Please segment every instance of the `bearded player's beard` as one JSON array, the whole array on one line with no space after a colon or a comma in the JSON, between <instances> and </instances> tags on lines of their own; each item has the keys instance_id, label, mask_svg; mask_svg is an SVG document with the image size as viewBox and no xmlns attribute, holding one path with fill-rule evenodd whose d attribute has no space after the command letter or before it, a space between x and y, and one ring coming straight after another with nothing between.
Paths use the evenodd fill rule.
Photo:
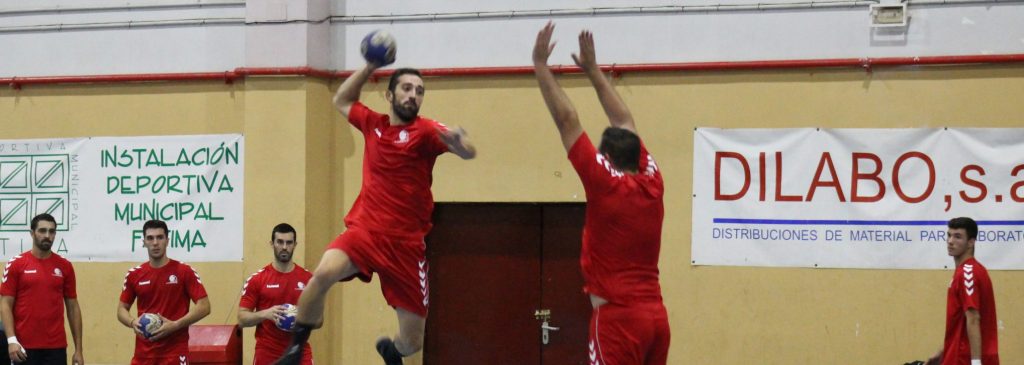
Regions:
<instances>
[{"instance_id":1,"label":"bearded player's beard","mask_svg":"<svg viewBox=\"0 0 1024 365\"><path fill-rule=\"evenodd\" d=\"M413 101L407 101L406 103L402 104L396 100L392 102L392 108L393 112L398 118L407 123L413 121L418 116L419 106Z\"/></svg>"}]
</instances>

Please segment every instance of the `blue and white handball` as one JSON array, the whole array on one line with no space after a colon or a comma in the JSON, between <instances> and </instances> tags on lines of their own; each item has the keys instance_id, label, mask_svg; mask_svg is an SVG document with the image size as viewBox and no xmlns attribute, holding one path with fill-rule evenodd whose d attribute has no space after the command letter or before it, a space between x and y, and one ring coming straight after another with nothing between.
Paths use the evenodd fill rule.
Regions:
<instances>
[{"instance_id":1,"label":"blue and white handball","mask_svg":"<svg viewBox=\"0 0 1024 365\"><path fill-rule=\"evenodd\" d=\"M152 313L146 313L139 317L138 322L138 328L145 338L149 338L153 336L153 332L162 326L163 323L161 318L157 315Z\"/></svg>"},{"instance_id":2,"label":"blue and white handball","mask_svg":"<svg viewBox=\"0 0 1024 365\"><path fill-rule=\"evenodd\" d=\"M290 304L283 304L285 314L283 318L279 317L275 322L276 326L281 330L291 332L294 328L297 312L297 306Z\"/></svg>"},{"instance_id":3,"label":"blue and white handball","mask_svg":"<svg viewBox=\"0 0 1024 365\"><path fill-rule=\"evenodd\" d=\"M390 64L395 61L397 49L397 44L393 36L388 32L384 30L375 30L366 35L363 39L361 45L361 52L364 58L367 62L375 64L382 67Z\"/></svg>"}]
</instances>

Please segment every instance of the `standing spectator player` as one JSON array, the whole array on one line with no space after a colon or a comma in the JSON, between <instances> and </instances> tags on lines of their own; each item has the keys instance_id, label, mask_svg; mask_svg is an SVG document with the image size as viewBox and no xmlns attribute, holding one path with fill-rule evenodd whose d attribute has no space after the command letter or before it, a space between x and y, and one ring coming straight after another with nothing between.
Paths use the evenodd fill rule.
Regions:
<instances>
[{"instance_id":1,"label":"standing spectator player","mask_svg":"<svg viewBox=\"0 0 1024 365\"><path fill-rule=\"evenodd\" d=\"M274 252L274 261L249 277L243 286L239 307L238 322L241 327L257 326L255 337L256 343L255 348L254 365L269 365L283 354L289 343L292 334L279 328L276 323L286 316L285 304L295 305L312 276L310 272L292 261L293 254L298 244L295 229L286 222L273 227L270 245ZM313 365L312 352L308 342L303 348L301 365Z\"/></svg>"},{"instance_id":2,"label":"standing spectator player","mask_svg":"<svg viewBox=\"0 0 1024 365\"><path fill-rule=\"evenodd\" d=\"M57 226L55 217L44 213L34 217L30 224L33 245L32 249L11 258L4 269L0 303L0 312L8 344L8 354L13 362L20 364L67 364L66 350L67 344L64 328L64 315L57 303L64 303L75 346L72 363L76 365L84 364L82 349L82 317L76 294L76 278L72 263L50 250L56 238Z\"/></svg>"},{"instance_id":3,"label":"standing spectator player","mask_svg":"<svg viewBox=\"0 0 1024 365\"><path fill-rule=\"evenodd\" d=\"M639 137L630 111L597 65L593 37L588 30L579 35L579 54L574 54L573 59L591 81L611 126L604 130L599 148L595 148L580 123L575 109L557 82L547 63L554 46L550 41L555 26L550 22L538 33L533 54L535 73L545 102L554 120L569 159L583 183L587 198L587 205L580 260L585 283L584 291L589 294L593 309L589 334L589 357L593 363L616 365L666 365L670 339L670 332L666 310L662 301L657 265L659 260L664 212L663 197L664 185L661 173Z\"/></svg>"},{"instance_id":4,"label":"standing spectator player","mask_svg":"<svg viewBox=\"0 0 1024 365\"><path fill-rule=\"evenodd\" d=\"M126 275L123 288L117 308L117 317L122 324L133 329L136 335L135 351L131 365L187 365L188 359L189 326L210 314L210 303L205 289L197 273L188 265L169 258L166 251L169 243L168 228L165 222L157 220L149 220L143 225L144 244L148 251L149 261L129 270ZM146 337L139 327L139 316L146 313L159 315L163 324L151 333L151 337ZM133 316L129 309L138 298L137 310L138 316ZM190 302L197 304L190 308Z\"/></svg>"},{"instance_id":5,"label":"standing spectator player","mask_svg":"<svg viewBox=\"0 0 1024 365\"><path fill-rule=\"evenodd\" d=\"M975 245L978 232L978 225L973 219L965 217L951 219L948 223L947 253L954 258L956 266L952 280L948 289L945 340L942 348L927 361L929 365L941 364L946 365L999 365L997 320L993 286L986 268L974 257Z\"/></svg>"}]
</instances>

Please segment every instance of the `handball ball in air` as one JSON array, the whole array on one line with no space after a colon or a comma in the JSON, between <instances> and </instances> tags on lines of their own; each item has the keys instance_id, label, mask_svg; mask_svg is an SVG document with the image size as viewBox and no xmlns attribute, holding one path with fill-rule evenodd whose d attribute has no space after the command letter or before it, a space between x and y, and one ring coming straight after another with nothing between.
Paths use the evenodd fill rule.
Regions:
<instances>
[{"instance_id":1,"label":"handball ball in air","mask_svg":"<svg viewBox=\"0 0 1024 365\"><path fill-rule=\"evenodd\" d=\"M361 46L361 53L366 61L381 66L385 66L394 63L397 50L397 45L393 36L388 32L384 30L375 30L366 35L362 41Z\"/></svg>"},{"instance_id":2,"label":"handball ball in air","mask_svg":"<svg viewBox=\"0 0 1024 365\"><path fill-rule=\"evenodd\" d=\"M290 304L283 304L285 314L283 318L279 317L275 322L276 326L280 329L284 331L292 331L294 328L297 312L297 306Z\"/></svg>"},{"instance_id":3,"label":"handball ball in air","mask_svg":"<svg viewBox=\"0 0 1024 365\"><path fill-rule=\"evenodd\" d=\"M143 333L144 337L149 338L153 336L153 332L159 328L162 324L162 319L158 315L150 313L146 313L138 318L138 324L139 330Z\"/></svg>"}]
</instances>

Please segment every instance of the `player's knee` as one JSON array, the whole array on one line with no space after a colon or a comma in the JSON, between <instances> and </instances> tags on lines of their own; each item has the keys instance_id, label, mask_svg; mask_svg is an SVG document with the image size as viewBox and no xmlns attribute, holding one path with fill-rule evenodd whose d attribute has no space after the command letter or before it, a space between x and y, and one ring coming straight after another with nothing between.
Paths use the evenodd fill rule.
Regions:
<instances>
[{"instance_id":1,"label":"player's knee","mask_svg":"<svg viewBox=\"0 0 1024 365\"><path fill-rule=\"evenodd\" d=\"M423 346L424 338L423 334L412 333L408 334L403 333L400 340L398 344L403 348L399 348L400 352L406 355L410 355L420 351Z\"/></svg>"}]
</instances>

